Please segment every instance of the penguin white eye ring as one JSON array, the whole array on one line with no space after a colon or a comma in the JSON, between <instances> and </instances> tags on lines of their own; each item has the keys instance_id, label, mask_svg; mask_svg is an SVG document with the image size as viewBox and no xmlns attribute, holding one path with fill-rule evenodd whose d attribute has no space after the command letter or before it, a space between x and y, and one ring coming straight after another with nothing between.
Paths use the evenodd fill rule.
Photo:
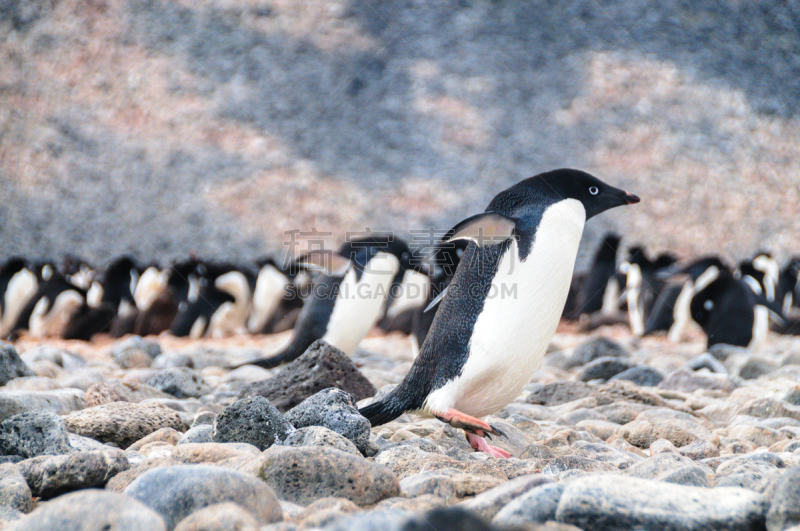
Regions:
<instances>
[{"instance_id":1,"label":"penguin white eye ring","mask_svg":"<svg viewBox=\"0 0 800 531\"><path fill-rule=\"evenodd\" d=\"M600 192L599 191L598 187L593 186L589 188L589 191L592 196L596 195Z\"/></svg>"}]
</instances>

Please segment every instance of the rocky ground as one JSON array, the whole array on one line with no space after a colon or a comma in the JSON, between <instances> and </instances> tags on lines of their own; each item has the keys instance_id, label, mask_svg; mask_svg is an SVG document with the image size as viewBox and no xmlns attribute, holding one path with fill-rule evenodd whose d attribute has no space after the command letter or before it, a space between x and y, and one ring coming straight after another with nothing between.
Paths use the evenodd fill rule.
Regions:
<instances>
[{"instance_id":1,"label":"rocky ground","mask_svg":"<svg viewBox=\"0 0 800 531\"><path fill-rule=\"evenodd\" d=\"M761 353L726 347L704 352L701 339L676 346L658 338L636 339L621 328L607 328L589 337L562 326L542 366L521 397L488 420L506 434L491 441L513 454L508 460L472 452L461 432L434 420L406 414L395 421L372 429L356 409L401 380L412 361L410 341L397 335L368 337L352 360L324 344L317 344L292 364L272 371L248 366L230 372L223 367L277 348L289 336L255 336L193 342L166 337L88 343L21 341L0 347L0 528L18 530L261 530L508 530L741 529L798 530L800 525L800 340L774 337Z\"/></svg>"}]
</instances>

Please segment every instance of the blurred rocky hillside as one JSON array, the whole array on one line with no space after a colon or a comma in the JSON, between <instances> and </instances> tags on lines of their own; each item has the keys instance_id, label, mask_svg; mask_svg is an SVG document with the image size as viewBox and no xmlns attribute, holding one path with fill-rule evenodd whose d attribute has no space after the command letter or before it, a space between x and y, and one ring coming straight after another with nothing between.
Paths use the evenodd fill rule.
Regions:
<instances>
[{"instance_id":1,"label":"blurred rocky hillside","mask_svg":"<svg viewBox=\"0 0 800 531\"><path fill-rule=\"evenodd\" d=\"M96 0L0 0L0 256L15 253L51 258L69 252L101 262L127 250L144 259L166 260L190 252L239 260L282 249L285 230L332 230L331 243L342 240L346 231L393 229L402 234L432 225L444 228L483 208L494 194L520 179L556 167L579 167L642 196L642 204L603 215L588 226L584 245L590 252L603 230L616 227L631 242L688 255L717 251L738 259L764 247L783 257L800 249L800 1L669 1L619 0L532 1Z\"/></svg>"}]
</instances>

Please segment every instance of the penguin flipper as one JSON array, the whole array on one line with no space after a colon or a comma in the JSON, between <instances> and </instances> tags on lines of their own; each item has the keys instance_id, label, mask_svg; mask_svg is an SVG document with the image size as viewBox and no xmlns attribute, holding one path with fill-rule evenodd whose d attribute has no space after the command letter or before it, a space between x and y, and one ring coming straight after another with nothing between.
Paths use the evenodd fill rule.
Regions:
<instances>
[{"instance_id":1,"label":"penguin flipper","mask_svg":"<svg viewBox=\"0 0 800 531\"><path fill-rule=\"evenodd\" d=\"M336 277L340 277L344 276L352 265L352 261L334 252L327 250L313 250L301 256L295 261L295 265L303 267L310 270L321 271L330 276Z\"/></svg>"},{"instance_id":2,"label":"penguin flipper","mask_svg":"<svg viewBox=\"0 0 800 531\"><path fill-rule=\"evenodd\" d=\"M359 413L367 419L373 427L388 423L397 418L407 410L392 399L391 395L384 400L373 403L363 408L359 409Z\"/></svg>"},{"instance_id":3,"label":"penguin flipper","mask_svg":"<svg viewBox=\"0 0 800 531\"><path fill-rule=\"evenodd\" d=\"M443 298L448 290L449 286L443 289L428 305L423 311L423 314L427 312L437 305Z\"/></svg>"},{"instance_id":4,"label":"penguin flipper","mask_svg":"<svg viewBox=\"0 0 800 531\"><path fill-rule=\"evenodd\" d=\"M512 237L516 226L515 220L511 218L495 212L485 212L466 219L459 223L449 231L442 241L450 241L464 239L473 241L479 246L495 245L504 242ZM449 235L451 231L453 234Z\"/></svg>"}]
</instances>

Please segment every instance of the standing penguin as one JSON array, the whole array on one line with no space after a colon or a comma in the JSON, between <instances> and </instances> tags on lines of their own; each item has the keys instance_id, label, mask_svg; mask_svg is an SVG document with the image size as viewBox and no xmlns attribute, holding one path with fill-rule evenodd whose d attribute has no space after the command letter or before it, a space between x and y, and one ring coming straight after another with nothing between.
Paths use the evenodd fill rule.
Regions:
<instances>
[{"instance_id":1,"label":"standing penguin","mask_svg":"<svg viewBox=\"0 0 800 531\"><path fill-rule=\"evenodd\" d=\"M507 452L488 445L483 436L501 432L478 418L499 410L517 397L538 367L559 322L569 289L578 248L586 220L611 208L639 202L639 197L608 185L585 172L569 169L560 169L526 179L497 195L483 213L467 219L456 226L451 240L466 239L471 240L443 299L419 355L402 383L383 399L359 410L374 426L391 421L406 411L420 411L464 430L472 448L497 457L509 457Z\"/></svg>"},{"instance_id":2,"label":"standing penguin","mask_svg":"<svg viewBox=\"0 0 800 531\"><path fill-rule=\"evenodd\" d=\"M270 368L297 359L316 339L321 339L351 355L360 342L380 318L391 284L401 269L426 270L422 265L411 264L411 253L406 243L389 235L375 235L343 244L337 253L323 252L310 253L300 260L301 264L321 266L323 270L315 280L312 296L304 305L298 318L291 341L282 351L270 357L258 359L244 363Z\"/></svg>"},{"instance_id":3,"label":"standing penguin","mask_svg":"<svg viewBox=\"0 0 800 531\"><path fill-rule=\"evenodd\" d=\"M578 298L578 313L583 314L591 314L602 310L604 314L613 314L617 308L617 302L620 292L620 287L615 275L617 268L617 254L621 237L614 233L608 233L603 238L597 250L591 267L583 281Z\"/></svg>"}]
</instances>

